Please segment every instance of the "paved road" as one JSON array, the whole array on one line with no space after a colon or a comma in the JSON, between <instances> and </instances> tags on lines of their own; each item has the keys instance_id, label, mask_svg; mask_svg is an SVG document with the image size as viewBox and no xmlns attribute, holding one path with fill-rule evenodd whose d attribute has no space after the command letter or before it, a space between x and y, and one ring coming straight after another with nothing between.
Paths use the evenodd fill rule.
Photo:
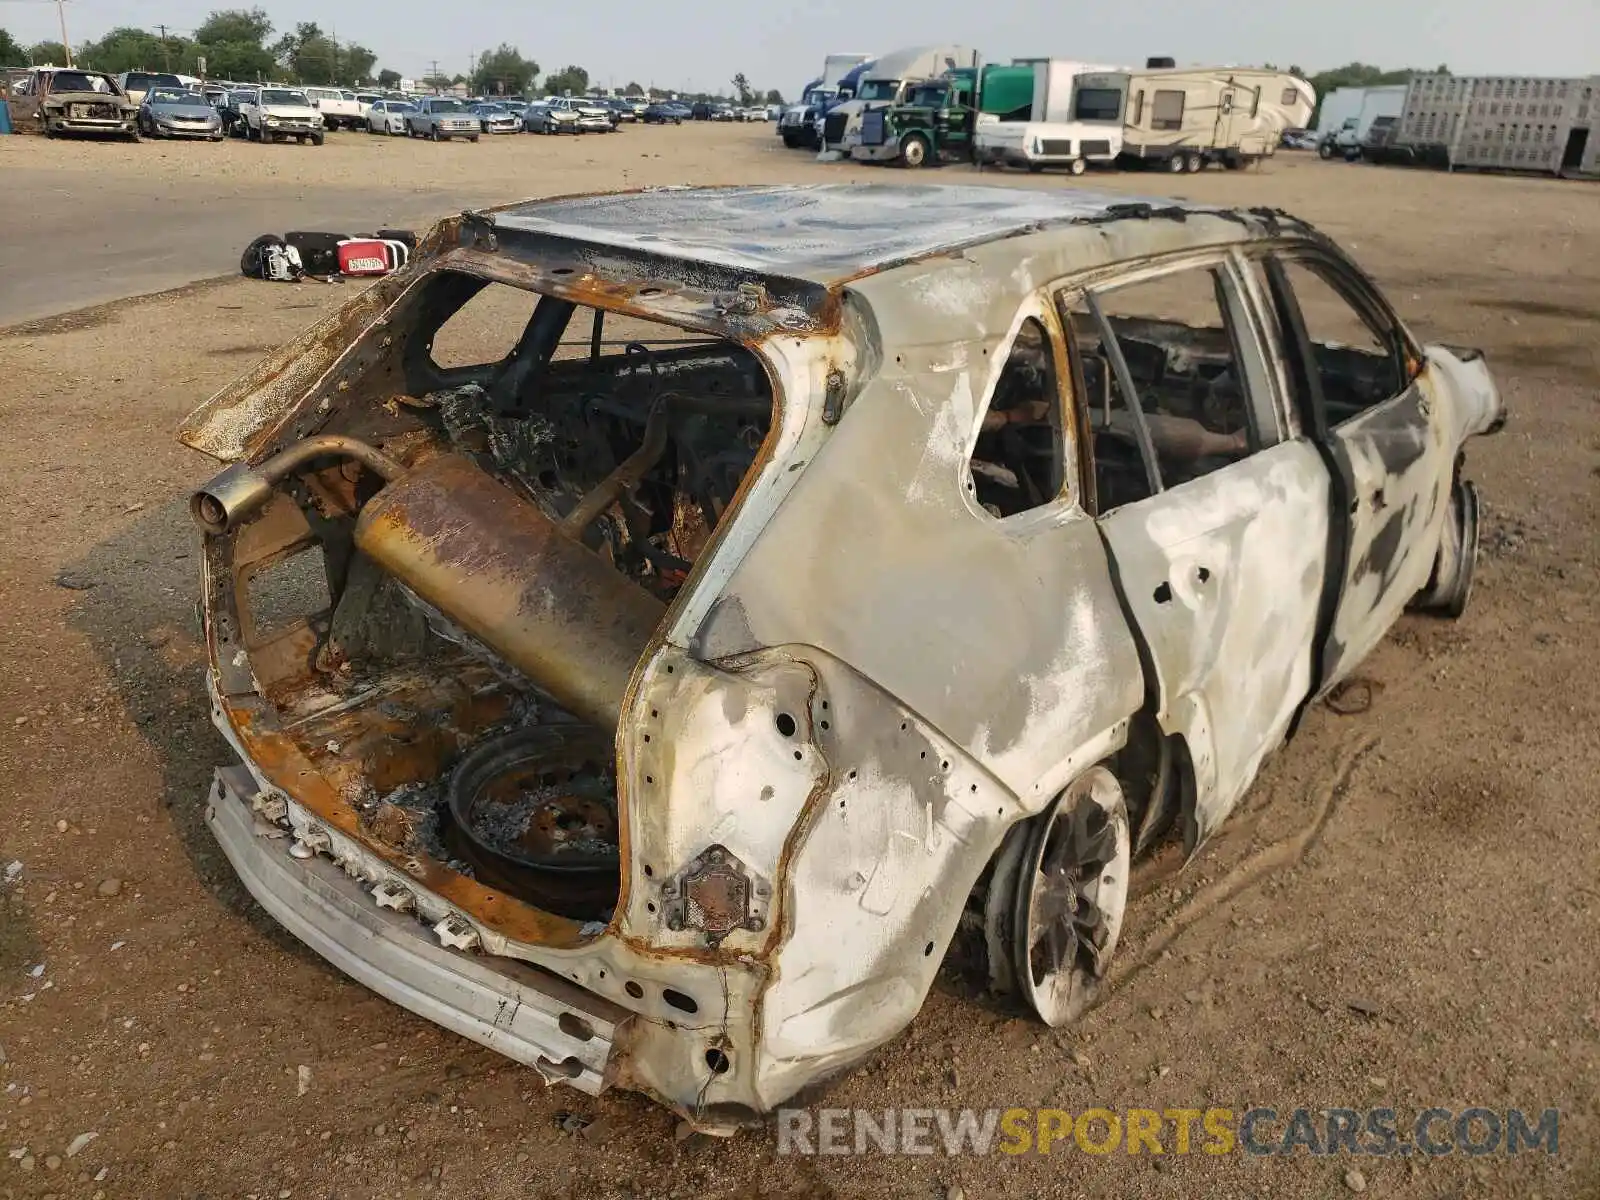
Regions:
<instances>
[{"instance_id":1,"label":"paved road","mask_svg":"<svg viewBox=\"0 0 1600 1200\"><path fill-rule=\"evenodd\" d=\"M0 228L0 327L123 298L141 295L236 271L241 250L258 234L296 229L355 231L383 226L416 227L459 208L494 202L495 195L291 185L262 182L245 189L195 180L184 185L111 175L82 176L24 167L5 170L6 214Z\"/></svg>"}]
</instances>

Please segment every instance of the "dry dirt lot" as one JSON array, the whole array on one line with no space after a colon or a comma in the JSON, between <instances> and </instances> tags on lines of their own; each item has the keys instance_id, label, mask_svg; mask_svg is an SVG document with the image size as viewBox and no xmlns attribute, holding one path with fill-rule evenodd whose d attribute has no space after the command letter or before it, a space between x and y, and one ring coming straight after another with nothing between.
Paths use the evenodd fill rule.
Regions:
<instances>
[{"instance_id":1,"label":"dry dirt lot","mask_svg":"<svg viewBox=\"0 0 1600 1200\"><path fill-rule=\"evenodd\" d=\"M1256 785L1223 834L1182 873L1150 871L1131 914L1114 990L1077 1028L1056 1035L952 983L937 987L911 1030L829 1091L827 1104L872 1107L1419 1107L1561 1109L1559 1155L1381 1159L1053 1155L1047 1158L777 1158L772 1133L677 1140L671 1117L638 1097L546 1091L534 1074L375 998L274 928L237 885L199 818L203 787L225 749L207 725L195 616L196 554L184 497L213 467L172 440L180 415L353 288L224 280L0 330L0 476L6 519L0 523L0 865L22 863L0 895L0 1197L736 1197L1249 1196L1511 1197L1600 1196L1600 832L1593 806L1600 748L1592 650L1600 639L1600 190L1580 183L1403 172L1283 157L1259 171L1171 180L1191 198L1285 207L1317 222L1352 248L1423 336L1484 347L1513 414L1505 433L1472 446L1469 469L1487 496L1485 556L1471 610L1459 624L1406 617L1364 668L1372 706L1349 716L1319 709ZM769 128L682 127L561 141L528 137L450 147L338 135L324 147L80 145L0 138L0 162L75 204L94 186L122 195L278 191L282 228L305 226L292 199L328 206L346 189L411 189L418 207L653 183L886 178L780 150ZM1089 183L1160 192L1167 178L1108 175ZM556 1114L570 1110L597 1121L584 1137L562 1132ZM1062 178L1009 178L1024 187L1074 187ZM225 272L240 244L207 248ZM922 180L970 179L951 168Z\"/></svg>"}]
</instances>

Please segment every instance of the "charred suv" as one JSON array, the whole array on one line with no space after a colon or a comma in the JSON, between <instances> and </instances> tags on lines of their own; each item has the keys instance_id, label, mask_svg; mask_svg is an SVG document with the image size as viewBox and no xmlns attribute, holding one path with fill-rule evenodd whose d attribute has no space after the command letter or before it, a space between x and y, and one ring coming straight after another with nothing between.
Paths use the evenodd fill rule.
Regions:
<instances>
[{"instance_id":1,"label":"charred suv","mask_svg":"<svg viewBox=\"0 0 1600 1200\"><path fill-rule=\"evenodd\" d=\"M1214 831L1309 704L1345 677L1408 606L1455 616L1468 600L1477 545L1477 493L1463 477L1463 443L1504 419L1481 355L1419 344L1365 275L1329 240L1286 215L1108 196L989 189L821 186L657 191L529 202L443 221L410 261L195 410L181 440L229 465L196 494L213 719L242 761L216 772L205 816L243 881L273 917L340 968L398 1003L579 1090L638 1089L709 1131L741 1125L898 1035L916 1013L953 938L982 947L992 981L1059 1026L1091 1004L1117 949L1133 857L1172 837L1192 851Z\"/></svg>"},{"instance_id":2,"label":"charred suv","mask_svg":"<svg viewBox=\"0 0 1600 1200\"><path fill-rule=\"evenodd\" d=\"M12 128L20 132L40 132L49 137L85 134L109 134L133 140L138 139L137 106L110 75L100 72L71 69L39 68L24 74L4 101L8 109Z\"/></svg>"}]
</instances>

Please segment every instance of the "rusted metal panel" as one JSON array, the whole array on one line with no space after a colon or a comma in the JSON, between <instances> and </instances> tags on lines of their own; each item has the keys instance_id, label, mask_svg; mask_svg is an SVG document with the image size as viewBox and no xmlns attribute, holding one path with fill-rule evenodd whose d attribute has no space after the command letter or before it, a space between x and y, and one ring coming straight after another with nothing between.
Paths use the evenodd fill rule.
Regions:
<instances>
[{"instance_id":1,"label":"rusted metal panel","mask_svg":"<svg viewBox=\"0 0 1600 1200\"><path fill-rule=\"evenodd\" d=\"M615 730L630 675L664 611L664 605L608 566L599 556L561 531L555 522L463 457L443 453L384 487L364 508L355 533L356 544L375 561L518 668L568 710L603 730Z\"/></svg>"}]
</instances>

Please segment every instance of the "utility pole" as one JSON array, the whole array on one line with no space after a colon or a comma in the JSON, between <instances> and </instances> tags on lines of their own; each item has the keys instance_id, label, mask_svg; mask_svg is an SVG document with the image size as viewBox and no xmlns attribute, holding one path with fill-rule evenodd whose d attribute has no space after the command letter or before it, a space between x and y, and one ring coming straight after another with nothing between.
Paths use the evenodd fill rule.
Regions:
<instances>
[{"instance_id":1,"label":"utility pole","mask_svg":"<svg viewBox=\"0 0 1600 1200\"><path fill-rule=\"evenodd\" d=\"M439 67L438 60L431 60L431 72L429 78L429 82L435 93L438 93Z\"/></svg>"},{"instance_id":2,"label":"utility pole","mask_svg":"<svg viewBox=\"0 0 1600 1200\"><path fill-rule=\"evenodd\" d=\"M476 81L476 70L477 56L476 52L469 52L469 63L468 84L469 92L476 92L477 88Z\"/></svg>"},{"instance_id":3,"label":"utility pole","mask_svg":"<svg viewBox=\"0 0 1600 1200\"><path fill-rule=\"evenodd\" d=\"M163 69L170 72L170 53L167 41L166 31L167 27L163 24L157 26L160 33L163 55Z\"/></svg>"},{"instance_id":4,"label":"utility pole","mask_svg":"<svg viewBox=\"0 0 1600 1200\"><path fill-rule=\"evenodd\" d=\"M74 66L72 50L68 38L64 7L64 0L56 0L60 24L62 44L67 67Z\"/></svg>"}]
</instances>

